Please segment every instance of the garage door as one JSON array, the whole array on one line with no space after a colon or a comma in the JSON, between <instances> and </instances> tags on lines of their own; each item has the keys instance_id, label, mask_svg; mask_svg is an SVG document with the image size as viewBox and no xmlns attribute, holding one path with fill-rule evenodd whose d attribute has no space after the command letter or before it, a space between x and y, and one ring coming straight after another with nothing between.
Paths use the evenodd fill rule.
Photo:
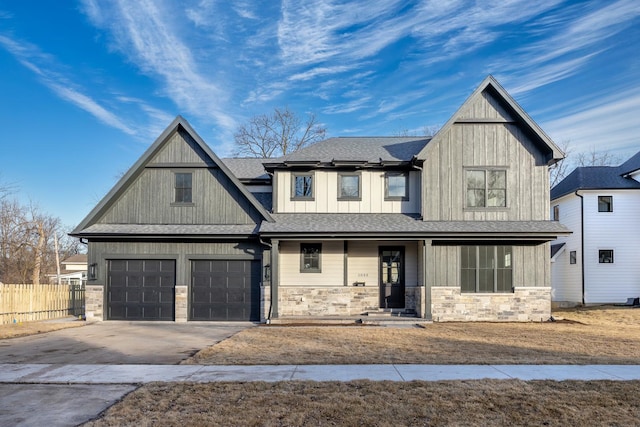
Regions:
<instances>
[{"instance_id":1,"label":"garage door","mask_svg":"<svg viewBox=\"0 0 640 427\"><path fill-rule=\"evenodd\" d=\"M198 260L192 262L192 279L190 295L190 320L224 320L259 321L259 296L260 262L251 260Z\"/></svg>"},{"instance_id":2,"label":"garage door","mask_svg":"<svg viewBox=\"0 0 640 427\"><path fill-rule=\"evenodd\" d=\"M108 260L107 287L107 318L111 320L174 320L175 261L171 260Z\"/></svg>"}]
</instances>

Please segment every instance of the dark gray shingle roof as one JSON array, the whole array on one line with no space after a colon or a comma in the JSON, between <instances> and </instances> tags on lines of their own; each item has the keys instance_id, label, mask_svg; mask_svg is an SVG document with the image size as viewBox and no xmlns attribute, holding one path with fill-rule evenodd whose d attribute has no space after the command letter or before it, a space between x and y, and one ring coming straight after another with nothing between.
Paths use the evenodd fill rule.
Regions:
<instances>
[{"instance_id":1,"label":"dark gray shingle roof","mask_svg":"<svg viewBox=\"0 0 640 427\"><path fill-rule=\"evenodd\" d=\"M565 247L565 243L558 243L560 244L555 244L551 245L551 258L553 258L560 250L564 245Z\"/></svg>"},{"instance_id":2,"label":"dark gray shingle roof","mask_svg":"<svg viewBox=\"0 0 640 427\"><path fill-rule=\"evenodd\" d=\"M619 167L620 171L622 175L628 174L640 170L640 151L637 153Z\"/></svg>"},{"instance_id":3,"label":"dark gray shingle roof","mask_svg":"<svg viewBox=\"0 0 640 427\"><path fill-rule=\"evenodd\" d=\"M274 163L309 161L316 161L325 163L336 161L359 161L372 163L405 161L410 161L418 154L431 138L427 137L341 137L337 138L331 138L317 143L269 162Z\"/></svg>"},{"instance_id":4,"label":"dark gray shingle roof","mask_svg":"<svg viewBox=\"0 0 640 427\"><path fill-rule=\"evenodd\" d=\"M225 158L221 159L224 163L239 180L254 180L258 179L263 180L268 180L269 177L263 166L263 162L271 159L253 158Z\"/></svg>"},{"instance_id":5,"label":"dark gray shingle roof","mask_svg":"<svg viewBox=\"0 0 640 427\"><path fill-rule=\"evenodd\" d=\"M571 232L560 223L552 221L422 221L416 215L398 214L315 214L272 214L275 222L271 223L263 222L259 232L266 235L287 234L313 235L320 234L328 236L335 234L370 234L379 236L408 235L437 236L441 237L467 235L503 236L507 235L518 236L553 235L566 234Z\"/></svg>"},{"instance_id":6,"label":"dark gray shingle roof","mask_svg":"<svg viewBox=\"0 0 640 427\"><path fill-rule=\"evenodd\" d=\"M598 166L578 167L570 174L554 187L551 190L551 200L553 200L578 190L615 189L633 189L640 188L640 182L624 176L640 169L640 152L638 152L623 164L619 166Z\"/></svg>"}]
</instances>

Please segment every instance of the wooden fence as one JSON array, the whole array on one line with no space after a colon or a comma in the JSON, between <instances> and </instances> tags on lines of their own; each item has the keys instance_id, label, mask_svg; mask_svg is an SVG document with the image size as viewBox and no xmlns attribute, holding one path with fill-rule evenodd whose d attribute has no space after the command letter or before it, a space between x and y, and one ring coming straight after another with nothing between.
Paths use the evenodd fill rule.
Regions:
<instances>
[{"instance_id":1,"label":"wooden fence","mask_svg":"<svg viewBox=\"0 0 640 427\"><path fill-rule=\"evenodd\" d=\"M35 285L31 284L0 284L0 324L52 319L70 315L79 316L84 316L84 288L78 285L68 285L46 284Z\"/></svg>"}]
</instances>

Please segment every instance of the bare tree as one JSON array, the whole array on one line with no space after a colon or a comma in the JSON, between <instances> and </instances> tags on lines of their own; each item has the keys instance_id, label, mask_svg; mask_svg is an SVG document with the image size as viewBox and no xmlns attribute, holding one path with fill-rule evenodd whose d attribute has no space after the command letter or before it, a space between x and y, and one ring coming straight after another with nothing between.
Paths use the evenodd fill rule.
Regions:
<instances>
[{"instance_id":1,"label":"bare tree","mask_svg":"<svg viewBox=\"0 0 640 427\"><path fill-rule=\"evenodd\" d=\"M406 128L402 128L393 133L394 136L409 137L431 137L435 135L440 129L440 127L436 125L425 125L419 130L410 130Z\"/></svg>"},{"instance_id":2,"label":"bare tree","mask_svg":"<svg viewBox=\"0 0 640 427\"><path fill-rule=\"evenodd\" d=\"M75 253L80 253L80 243L75 239L68 237L58 218L53 217L42 212L34 205L24 206L15 200L6 199L0 200L0 281L7 283L30 283L38 284L45 280L47 273L53 273L57 270L56 263L55 235L59 241L58 258L63 259Z\"/></svg>"},{"instance_id":3,"label":"bare tree","mask_svg":"<svg viewBox=\"0 0 640 427\"><path fill-rule=\"evenodd\" d=\"M294 112L286 108L275 108L272 113L252 117L247 123L240 126L234 135L236 147L235 155L263 158L278 157L298 150L323 139L326 134L326 128L317 122L315 114L309 113L305 121Z\"/></svg>"},{"instance_id":4,"label":"bare tree","mask_svg":"<svg viewBox=\"0 0 640 427\"><path fill-rule=\"evenodd\" d=\"M565 157L551 166L549 170L550 182L550 187L552 188L561 181L568 175L569 171L570 163L568 160L571 154L572 150L570 140L564 140L558 144L559 148L565 153Z\"/></svg>"},{"instance_id":5,"label":"bare tree","mask_svg":"<svg viewBox=\"0 0 640 427\"><path fill-rule=\"evenodd\" d=\"M566 177L572 171L577 167L598 166L613 166L617 165L621 162L621 158L607 151L598 151L593 148L586 152L581 152L574 155L573 150L569 141L564 141L557 145L565 152L566 156L564 159L551 166L550 171L550 187L552 188Z\"/></svg>"}]
</instances>

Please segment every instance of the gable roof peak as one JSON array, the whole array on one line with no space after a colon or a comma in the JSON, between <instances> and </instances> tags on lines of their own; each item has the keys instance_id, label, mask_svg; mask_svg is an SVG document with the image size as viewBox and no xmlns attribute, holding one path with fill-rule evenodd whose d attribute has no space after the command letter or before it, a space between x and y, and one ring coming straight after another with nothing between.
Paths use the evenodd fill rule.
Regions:
<instances>
[{"instance_id":1,"label":"gable roof peak","mask_svg":"<svg viewBox=\"0 0 640 427\"><path fill-rule=\"evenodd\" d=\"M456 122L461 117L468 106L478 97L483 93L490 90L493 96L504 105L506 110L514 117L515 121L525 128L539 146L548 152L548 164L550 165L564 158L565 154L523 109L508 92L504 89L493 75L489 74L483 80L480 84L436 134L432 139L431 144L438 142L442 137ZM425 159L427 146L418 154L418 158Z\"/></svg>"},{"instance_id":2,"label":"gable roof peak","mask_svg":"<svg viewBox=\"0 0 640 427\"><path fill-rule=\"evenodd\" d=\"M76 235L100 219L100 218L111 205L145 167L145 166L161 148L170 141L172 135L181 127L193 140L198 146L233 183L242 194L247 198L249 202L260 214L266 221L274 221L269 213L245 187L218 156L217 156L183 116L177 115L174 119L120 179L115 185L102 199L94 208L77 226L69 235Z\"/></svg>"}]
</instances>

